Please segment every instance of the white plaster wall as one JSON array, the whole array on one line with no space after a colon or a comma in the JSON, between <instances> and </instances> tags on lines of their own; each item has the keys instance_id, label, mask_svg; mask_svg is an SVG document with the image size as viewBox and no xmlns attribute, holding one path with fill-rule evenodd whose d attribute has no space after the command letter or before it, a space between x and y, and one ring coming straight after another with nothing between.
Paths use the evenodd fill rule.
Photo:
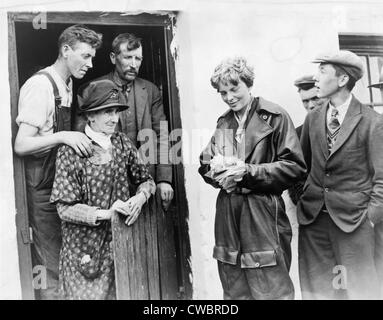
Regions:
<instances>
[{"instance_id":1,"label":"white plaster wall","mask_svg":"<svg viewBox=\"0 0 383 320\"><path fill-rule=\"evenodd\" d=\"M11 125L10 102L10 92L8 80L8 73L3 71L8 70L8 47L7 18L5 13L0 12L0 39L2 39L2 48L0 51L0 74L0 95L2 98L0 101L0 150L1 157L0 168L0 299L16 299L21 297L18 269L18 262L15 219L15 203L13 177L12 150L11 145Z\"/></svg>"},{"instance_id":2,"label":"white plaster wall","mask_svg":"<svg viewBox=\"0 0 383 320\"><path fill-rule=\"evenodd\" d=\"M2 98L0 102L0 141L2 155L0 178L0 298L20 298L16 237L15 233L12 155L10 127L8 69L8 40L6 10L65 11L134 11L179 10L173 47L177 49L176 74L180 97L184 136L185 181L189 208L189 225L192 255L191 259L194 299L221 299L222 292L216 268L216 263L212 258L212 250L214 243L214 216L217 191L204 183L197 173L199 152L206 144L214 128L216 120L226 109L220 98L210 85L209 78L214 68L223 58L236 54L245 55L255 67L256 76L253 93L278 103L287 109L296 125L302 124L305 114L292 82L300 75L315 71L315 66L309 62L317 53L338 47L338 32L383 34L383 7L380 1L306 1L301 0L287 1L212 0L208 1L188 0L143 1L139 0L114 1L107 4L102 0L92 1L36 1L19 0L15 1L3 1L0 5L0 37L2 45L0 51L0 92ZM299 296L295 250L291 273ZM294 207L287 198L288 212L292 222L296 227ZM296 238L293 243L296 250Z\"/></svg>"}]
</instances>

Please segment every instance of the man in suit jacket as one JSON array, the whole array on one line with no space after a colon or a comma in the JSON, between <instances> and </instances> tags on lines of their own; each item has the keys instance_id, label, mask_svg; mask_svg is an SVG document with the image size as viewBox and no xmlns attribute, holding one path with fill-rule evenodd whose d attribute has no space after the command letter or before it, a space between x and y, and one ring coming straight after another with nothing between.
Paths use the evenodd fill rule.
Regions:
<instances>
[{"instance_id":1,"label":"man in suit jacket","mask_svg":"<svg viewBox=\"0 0 383 320\"><path fill-rule=\"evenodd\" d=\"M302 102L304 108L308 112L314 109L323 105L328 101L324 98L319 98L317 95L317 90L315 84L314 75L304 75L294 81L294 85L298 88L298 92ZM303 125L302 125L298 127L296 129L299 138L301 136L301 132Z\"/></svg>"},{"instance_id":2,"label":"man in suit jacket","mask_svg":"<svg viewBox=\"0 0 383 320\"><path fill-rule=\"evenodd\" d=\"M319 63L319 69L315 79L319 97L329 97L329 103L308 113L303 126L301 142L309 174L303 189L303 195L298 203L299 241L299 264L302 295L304 299L375 299L379 297L377 274L374 262L374 225L382 220L383 214L383 126L382 118L373 110L361 104L351 93L355 83L363 76L363 67L361 59L350 51L340 51L332 56L321 56L313 62Z\"/></svg>"},{"instance_id":3,"label":"man in suit jacket","mask_svg":"<svg viewBox=\"0 0 383 320\"><path fill-rule=\"evenodd\" d=\"M148 161L150 165L149 170L157 185L157 190L160 194L162 201L162 205L166 210L169 206L174 194L172 186L172 166L169 162L168 151L168 130L166 118L164 113L161 95L159 89L151 82L137 77L143 59L141 39L130 33L125 33L117 36L112 43L112 51L110 54L111 61L115 66L114 70L100 79L111 79L119 87L122 103L129 105L129 109L120 113L119 130L127 134L134 144L146 152L144 156Z\"/></svg>"},{"instance_id":4,"label":"man in suit jacket","mask_svg":"<svg viewBox=\"0 0 383 320\"><path fill-rule=\"evenodd\" d=\"M378 274L379 279L380 281L381 291L383 294L383 222L376 224L374 228L375 232L375 262ZM380 74L378 82L372 84L367 87L375 88L379 90L382 97L383 99L383 68L381 68Z\"/></svg>"},{"instance_id":5,"label":"man in suit jacket","mask_svg":"<svg viewBox=\"0 0 383 320\"><path fill-rule=\"evenodd\" d=\"M298 88L298 92L300 96L303 106L307 112L312 110L323 105L328 101L324 98L319 98L317 95L317 90L315 86L315 80L313 79L314 75L304 75L294 81L294 85ZM304 182L300 181L295 184L290 188L288 190L289 195L292 200L292 202L296 205L299 198L302 193L303 183ZM303 125L296 127L297 136L300 138L303 126Z\"/></svg>"}]
</instances>

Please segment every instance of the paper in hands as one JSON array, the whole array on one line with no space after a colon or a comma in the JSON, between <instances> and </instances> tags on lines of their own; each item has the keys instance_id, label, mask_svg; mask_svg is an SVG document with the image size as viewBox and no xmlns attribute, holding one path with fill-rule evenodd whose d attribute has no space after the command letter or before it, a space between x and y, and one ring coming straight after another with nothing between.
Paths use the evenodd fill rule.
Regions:
<instances>
[{"instance_id":1,"label":"paper in hands","mask_svg":"<svg viewBox=\"0 0 383 320\"><path fill-rule=\"evenodd\" d=\"M243 177L246 172L246 167L244 161L232 156L222 156L221 154L217 154L210 162L210 171L204 175L216 181L224 190L229 193L235 190L237 186L237 182L241 181Z\"/></svg>"}]
</instances>

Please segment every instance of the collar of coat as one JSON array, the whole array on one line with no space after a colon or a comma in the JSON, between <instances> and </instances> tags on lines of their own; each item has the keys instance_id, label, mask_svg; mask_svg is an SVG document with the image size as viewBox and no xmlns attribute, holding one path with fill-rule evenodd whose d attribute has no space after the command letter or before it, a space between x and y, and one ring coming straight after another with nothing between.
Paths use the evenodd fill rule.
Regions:
<instances>
[{"instance_id":1,"label":"collar of coat","mask_svg":"<svg viewBox=\"0 0 383 320\"><path fill-rule=\"evenodd\" d=\"M243 159L248 159L257 144L274 131L273 127L271 125L269 120L271 115L278 116L283 113L283 109L276 104L257 96L253 101L249 115L245 125L246 131L247 133L243 142L240 144L246 148L239 152L244 152L244 156ZM224 129L215 131L218 135L222 134L226 135L224 141L229 145L236 145L233 136L226 131L225 129L235 130L239 126L234 118L234 112L231 110L227 110L218 120L217 129Z\"/></svg>"},{"instance_id":2,"label":"collar of coat","mask_svg":"<svg viewBox=\"0 0 383 320\"><path fill-rule=\"evenodd\" d=\"M148 107L148 91L147 87L148 81L138 77L136 77L132 84L132 88L134 87L135 106L137 119L138 129L139 131L143 126L144 115ZM104 76L108 79L112 80L121 90L124 83L118 76L115 70ZM126 112L122 112L120 116L120 120L123 124L127 122L123 119L127 117ZM123 126L123 132L126 130ZM129 107L133 107L130 104Z\"/></svg>"},{"instance_id":3,"label":"collar of coat","mask_svg":"<svg viewBox=\"0 0 383 320\"><path fill-rule=\"evenodd\" d=\"M317 108L310 112L311 116L316 119L313 122L313 132L319 132L318 140L325 157L331 158L341 147L344 144L360 121L362 117L362 105L360 101L353 95L350 104L343 121L338 134L337 139L332 149L331 154L328 154L328 150L326 128L326 121L327 111L329 103L319 108Z\"/></svg>"},{"instance_id":4,"label":"collar of coat","mask_svg":"<svg viewBox=\"0 0 383 320\"><path fill-rule=\"evenodd\" d=\"M255 108L257 113L260 114L262 110L266 112L267 113L274 114L276 115L281 114L280 109L280 107L276 104L261 97L255 97L253 100L252 107L251 105L251 110ZM228 119L234 117L234 113L235 112L230 109L223 114L218 118L217 122L218 122L222 119Z\"/></svg>"}]
</instances>

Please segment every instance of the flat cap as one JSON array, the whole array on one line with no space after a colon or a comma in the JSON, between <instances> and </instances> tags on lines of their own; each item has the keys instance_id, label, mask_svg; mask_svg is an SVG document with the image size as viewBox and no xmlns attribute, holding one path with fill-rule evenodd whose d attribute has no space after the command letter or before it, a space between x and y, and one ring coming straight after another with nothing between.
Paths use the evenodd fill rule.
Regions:
<instances>
[{"instance_id":1,"label":"flat cap","mask_svg":"<svg viewBox=\"0 0 383 320\"><path fill-rule=\"evenodd\" d=\"M344 50L340 50L334 54L328 55L324 54L319 56L312 62L315 63L326 63L336 65L343 69L344 71L356 81L363 77L364 71L363 63L360 57L350 51Z\"/></svg>"},{"instance_id":2,"label":"flat cap","mask_svg":"<svg viewBox=\"0 0 383 320\"><path fill-rule=\"evenodd\" d=\"M120 111L127 109L128 107L127 105L120 103L120 97L119 93L118 88L115 83L108 79L104 79L89 82L80 87L79 91L78 98L79 113L90 112L114 107L118 107Z\"/></svg>"},{"instance_id":3,"label":"flat cap","mask_svg":"<svg viewBox=\"0 0 383 320\"><path fill-rule=\"evenodd\" d=\"M311 89L315 84L315 80L313 79L314 75L305 75L299 78L294 81L294 85L300 89L307 90Z\"/></svg>"}]
</instances>

